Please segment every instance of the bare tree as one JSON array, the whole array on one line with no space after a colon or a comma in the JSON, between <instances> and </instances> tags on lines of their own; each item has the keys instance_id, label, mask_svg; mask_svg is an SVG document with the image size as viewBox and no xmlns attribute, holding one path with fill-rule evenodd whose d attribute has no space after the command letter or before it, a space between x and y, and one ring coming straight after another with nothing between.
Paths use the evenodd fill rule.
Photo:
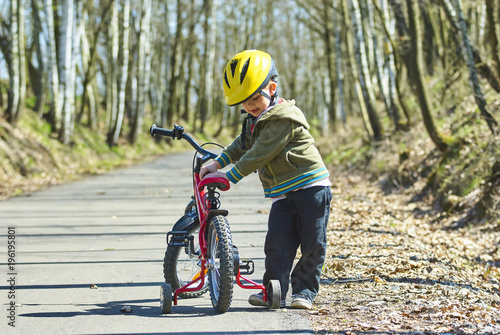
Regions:
<instances>
[{"instance_id":1,"label":"bare tree","mask_svg":"<svg viewBox=\"0 0 500 335\"><path fill-rule=\"evenodd\" d=\"M53 130L57 131L61 128L62 108L62 104L59 85L59 72L57 58L57 51L56 34L54 21L53 4L52 0L45 0L45 11L47 19L48 41L50 51L49 62L50 77L49 81L52 94L52 124Z\"/></svg>"},{"instance_id":2,"label":"bare tree","mask_svg":"<svg viewBox=\"0 0 500 335\"><path fill-rule=\"evenodd\" d=\"M377 141L381 140L383 135L383 130L376 111L373 104L375 100L371 82L365 46L365 39L361 24L361 14L357 0L348 0L349 6L349 11L351 14L351 19L353 27L354 37L354 54L358 69L359 80L362 91L363 100L366 107L367 113L373 133L373 139Z\"/></svg>"},{"instance_id":3,"label":"bare tree","mask_svg":"<svg viewBox=\"0 0 500 335\"><path fill-rule=\"evenodd\" d=\"M46 59L43 55L42 44L40 39L42 32L42 25L39 14L39 9L37 1L31 0L31 8L33 20L32 26L33 32L32 31L33 41L36 49L37 61L37 69L34 71L33 76L30 76L33 90L36 96L36 104L33 110L38 113L40 118L43 114L43 107L45 103L45 92L47 83L46 66ZM30 69L33 67L30 62Z\"/></svg>"},{"instance_id":4,"label":"bare tree","mask_svg":"<svg viewBox=\"0 0 500 335\"><path fill-rule=\"evenodd\" d=\"M94 84L95 80L88 80L91 78L85 77L83 81L84 90L82 96L82 102L80 111L76 117L76 121L79 122L83 116L84 110L88 99L88 125L90 129L96 130L97 120L97 110L98 108L96 100L97 90L94 90ZM81 53L83 69L83 74L90 74L89 68L91 65L90 61L92 56L86 28L85 20L83 19L79 21L77 29L81 39ZM82 15L84 18L88 13L88 7L84 5Z\"/></svg>"},{"instance_id":5,"label":"bare tree","mask_svg":"<svg viewBox=\"0 0 500 335\"><path fill-rule=\"evenodd\" d=\"M23 0L11 0L11 11L10 34L11 38L10 61L9 73L10 81L10 88L8 94L8 105L6 113L8 121L15 126L23 114L26 92L26 73L25 42L24 19L24 12L25 10Z\"/></svg>"},{"instance_id":6,"label":"bare tree","mask_svg":"<svg viewBox=\"0 0 500 335\"><path fill-rule=\"evenodd\" d=\"M387 73L388 81L388 98L389 108L388 112L394 124L396 130L401 129L402 123L398 103L402 108L407 119L406 123L410 123L410 115L407 108L401 93L401 85L400 78L401 76L398 72L398 68L397 64L401 64L398 57L399 53L392 38L395 34L395 20L389 16L387 0L381 0L379 5L378 0L374 0L373 2L376 9L379 13L382 22L381 23L384 33L383 39L384 43L384 59L385 57L384 69Z\"/></svg>"},{"instance_id":7,"label":"bare tree","mask_svg":"<svg viewBox=\"0 0 500 335\"><path fill-rule=\"evenodd\" d=\"M68 145L72 135L72 121L74 117L74 111L75 107L74 103L75 91L75 67L73 53L74 41L77 41L77 37L74 36L74 4L73 0L64 0L63 5L62 17L63 21L60 28L61 29L60 42L61 47L60 52L60 84L62 88L61 90L64 94L61 129L59 135L60 141Z\"/></svg>"},{"instance_id":8,"label":"bare tree","mask_svg":"<svg viewBox=\"0 0 500 335\"><path fill-rule=\"evenodd\" d=\"M135 143L142 128L145 112L145 104L147 85L150 75L147 71L146 63L149 51L148 49L149 43L149 38L151 15L151 0L144 0L141 9L140 26L138 46L137 69L137 101L135 106L134 115L132 122L130 136L130 143Z\"/></svg>"},{"instance_id":9,"label":"bare tree","mask_svg":"<svg viewBox=\"0 0 500 335\"><path fill-rule=\"evenodd\" d=\"M125 113L125 103L126 85L128 77L129 53L129 41L130 19L130 0L124 0L120 4L120 0L116 0L116 8L120 5L123 9L122 42L121 45L121 59L120 61L121 65L120 74L118 78L119 82L119 86L117 92L117 107L116 116L113 123L110 128L107 141L109 146L115 146L121 131Z\"/></svg>"},{"instance_id":10,"label":"bare tree","mask_svg":"<svg viewBox=\"0 0 500 335\"><path fill-rule=\"evenodd\" d=\"M486 121L490 130L493 134L497 134L497 128L498 124L494 117L486 110L486 103L477 75L476 65L474 61L473 51L467 32L467 28L462 9L461 0L455 0L455 9L449 0L443 0L443 3L451 15L454 20L456 18L460 34L461 49L468 69L470 85L473 91L475 100L480 112L481 117Z\"/></svg>"},{"instance_id":11,"label":"bare tree","mask_svg":"<svg viewBox=\"0 0 500 335\"><path fill-rule=\"evenodd\" d=\"M347 124L346 123L346 117L344 93L344 71L342 65L343 55L342 50L341 27L342 19L342 15L340 12L342 6L338 3L343 0L333 0L333 6L335 10L335 45L336 67L336 71L337 89L338 93L336 111L337 116L340 116L343 125Z\"/></svg>"},{"instance_id":12,"label":"bare tree","mask_svg":"<svg viewBox=\"0 0 500 335\"><path fill-rule=\"evenodd\" d=\"M111 9L111 15L108 29L107 50L107 60L106 83L106 127L108 130L108 139L113 136L113 130L116 123L118 86L117 88L118 56L119 47L118 4L114 0Z\"/></svg>"},{"instance_id":13,"label":"bare tree","mask_svg":"<svg viewBox=\"0 0 500 335\"><path fill-rule=\"evenodd\" d=\"M485 79L487 80L490 85L496 92L500 92L500 83L498 79L495 74L487 63L483 59L477 48L471 43L470 45L473 59L476 67L477 67L477 73ZM455 11L452 3L450 1L452 0L440 0L441 5L444 10L449 22L452 33L450 35L459 46L462 42L458 39L462 35L461 28L455 14Z\"/></svg>"},{"instance_id":14,"label":"bare tree","mask_svg":"<svg viewBox=\"0 0 500 335\"><path fill-rule=\"evenodd\" d=\"M406 0L408 15L411 40L411 48L410 53L411 57L410 61L412 66L410 68L415 69L412 77L423 118L423 121L426 127L428 133L436 146L441 152L445 152L448 148L448 144L444 141L442 136L435 125L433 119L430 101L426 87L424 83L422 65L423 65L422 52L422 37L420 29L420 21L418 1L414 0Z\"/></svg>"}]
</instances>

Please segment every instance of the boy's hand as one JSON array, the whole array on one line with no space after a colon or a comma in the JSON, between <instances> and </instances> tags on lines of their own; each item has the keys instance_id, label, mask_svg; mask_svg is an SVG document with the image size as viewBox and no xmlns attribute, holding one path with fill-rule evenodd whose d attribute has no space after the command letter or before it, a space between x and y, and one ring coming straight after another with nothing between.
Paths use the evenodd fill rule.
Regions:
<instances>
[{"instance_id":1,"label":"boy's hand","mask_svg":"<svg viewBox=\"0 0 500 335\"><path fill-rule=\"evenodd\" d=\"M203 179L207 174L217 172L221 167L221 166L217 161L213 161L213 162L205 166L201 167L200 172L200 178ZM225 177L225 174L224 175Z\"/></svg>"}]
</instances>

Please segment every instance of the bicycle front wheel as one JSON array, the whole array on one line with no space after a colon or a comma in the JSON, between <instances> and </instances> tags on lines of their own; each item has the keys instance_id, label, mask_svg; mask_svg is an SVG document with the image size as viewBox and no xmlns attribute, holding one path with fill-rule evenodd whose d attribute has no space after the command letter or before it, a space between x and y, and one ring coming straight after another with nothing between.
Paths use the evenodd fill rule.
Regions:
<instances>
[{"instance_id":1,"label":"bicycle front wheel","mask_svg":"<svg viewBox=\"0 0 500 335\"><path fill-rule=\"evenodd\" d=\"M168 246L165 254L163 270L164 274L165 282L171 285L173 291L202 276L206 276L206 272L202 273L199 259L200 249L198 239L199 225L188 228L187 234L194 237L194 238L189 247L173 246ZM182 298L194 298L203 295L209 288L207 283L205 280L205 284L201 290L192 292L184 292L177 295ZM191 287L196 287L200 282L195 282Z\"/></svg>"},{"instance_id":2,"label":"bicycle front wheel","mask_svg":"<svg viewBox=\"0 0 500 335\"><path fill-rule=\"evenodd\" d=\"M215 310L219 313L225 313L229 308L231 303L233 290L234 262L233 264L233 249L230 229L226 217L222 216L215 216L209 223L207 234L208 254L208 277L212 304Z\"/></svg>"}]
</instances>

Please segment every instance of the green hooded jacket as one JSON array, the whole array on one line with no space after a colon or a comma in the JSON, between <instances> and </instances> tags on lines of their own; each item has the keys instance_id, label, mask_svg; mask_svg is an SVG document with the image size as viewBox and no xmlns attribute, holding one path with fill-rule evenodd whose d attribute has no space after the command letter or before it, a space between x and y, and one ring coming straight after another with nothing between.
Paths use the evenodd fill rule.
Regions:
<instances>
[{"instance_id":1,"label":"green hooded jacket","mask_svg":"<svg viewBox=\"0 0 500 335\"><path fill-rule=\"evenodd\" d=\"M314 145L314 140L308 130L310 127L302 111L295 105L295 100L283 101L264 113L255 121L245 123L246 131L243 132L215 159L224 167L232 163L236 164L225 174L233 183L237 183L244 177L257 170L264 189L265 197L276 197L323 179L328 178L329 174L317 149ZM242 149L241 140L242 134L246 134L245 138L246 148Z\"/></svg>"}]
</instances>

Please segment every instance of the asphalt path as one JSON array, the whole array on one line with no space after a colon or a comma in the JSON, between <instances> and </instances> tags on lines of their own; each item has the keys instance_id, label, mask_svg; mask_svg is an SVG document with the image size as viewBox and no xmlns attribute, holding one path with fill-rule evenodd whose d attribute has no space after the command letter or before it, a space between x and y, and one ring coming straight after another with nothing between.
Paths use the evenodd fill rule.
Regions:
<instances>
[{"instance_id":1,"label":"asphalt path","mask_svg":"<svg viewBox=\"0 0 500 335\"><path fill-rule=\"evenodd\" d=\"M162 315L159 302L161 284L163 280L163 259L166 247L165 236L175 222L182 214L192 194L191 165L193 156L191 152L165 156L147 164L142 164L103 175L89 177L73 183L51 187L45 190L0 202L0 302L3 307L0 320L0 334L308 334L312 333L305 311L286 309L270 310L249 305L247 299L256 290L243 290L235 284L231 308L227 313L218 314L213 310L208 293L196 299L179 299L178 305L172 307L172 314ZM253 258L257 271L248 277L261 283L264 263L263 245L270 202L264 198L258 178L254 173L221 194L222 208L229 210L228 220L233 234L233 243L238 246L241 258Z\"/></svg>"}]
</instances>

